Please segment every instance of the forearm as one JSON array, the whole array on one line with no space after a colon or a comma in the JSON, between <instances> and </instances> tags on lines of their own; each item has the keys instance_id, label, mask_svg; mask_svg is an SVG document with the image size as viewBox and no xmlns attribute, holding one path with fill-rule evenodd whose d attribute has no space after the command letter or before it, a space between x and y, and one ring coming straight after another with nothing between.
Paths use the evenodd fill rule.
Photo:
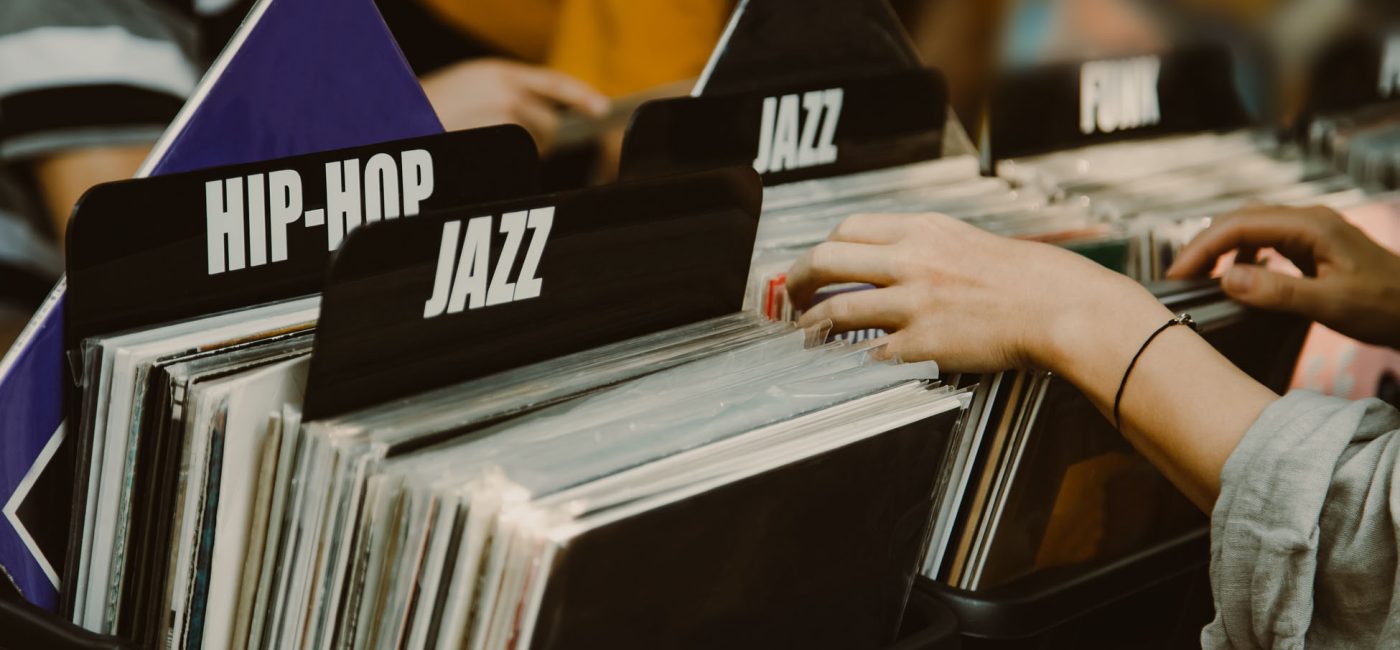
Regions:
<instances>
[{"instance_id":1,"label":"forearm","mask_svg":"<svg viewBox=\"0 0 1400 650\"><path fill-rule=\"evenodd\" d=\"M843 222L826 242L804 255L788 273L788 293L798 307L808 307L817 288L845 282L863 282L879 288L835 296L809 308L800 321L809 325L828 319L839 332L876 327L892 332L884 341L884 352L908 360L935 359L948 370L978 372L1015 367L1040 367L1062 375L1086 393L1102 412L1109 416L1126 367L1151 334L1174 316L1138 283L1066 250L1046 244L1005 239L941 215L858 215ZM1130 441L1199 506L1208 510L1219 494L1221 468L1252 423L1276 396L1239 370L1187 327L1171 327L1150 344L1127 380L1121 411L1124 433Z\"/></svg>"},{"instance_id":2,"label":"forearm","mask_svg":"<svg viewBox=\"0 0 1400 650\"><path fill-rule=\"evenodd\" d=\"M1168 327L1147 346L1126 381L1119 413L1124 436L1197 505L1208 513L1219 493L1221 468L1250 426L1277 396L1233 365L1198 334L1183 326ZM1080 388L1107 417L1112 418L1113 403L1127 366L1150 334L1174 316L1147 292L1133 286L1100 308L1082 311L1084 323L1065 326L1045 364Z\"/></svg>"}]
</instances>

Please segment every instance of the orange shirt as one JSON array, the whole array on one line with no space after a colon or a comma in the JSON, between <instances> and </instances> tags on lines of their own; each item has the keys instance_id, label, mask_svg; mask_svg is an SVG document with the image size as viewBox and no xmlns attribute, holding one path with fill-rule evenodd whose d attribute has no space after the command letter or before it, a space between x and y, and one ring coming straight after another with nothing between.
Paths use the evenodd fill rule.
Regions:
<instances>
[{"instance_id":1,"label":"orange shirt","mask_svg":"<svg viewBox=\"0 0 1400 650\"><path fill-rule=\"evenodd\" d=\"M542 64L577 77L608 95L617 97L699 75L724 29L734 5L734 0L420 0L445 22L527 62Z\"/></svg>"}]
</instances>

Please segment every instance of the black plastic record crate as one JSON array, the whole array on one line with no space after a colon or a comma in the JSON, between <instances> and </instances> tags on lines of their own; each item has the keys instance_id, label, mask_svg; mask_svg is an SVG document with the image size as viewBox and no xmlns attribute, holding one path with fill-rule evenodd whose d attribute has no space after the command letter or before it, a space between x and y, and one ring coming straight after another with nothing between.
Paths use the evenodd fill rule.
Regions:
<instances>
[{"instance_id":1,"label":"black plastic record crate","mask_svg":"<svg viewBox=\"0 0 1400 650\"><path fill-rule=\"evenodd\" d=\"M922 578L916 582L915 593L935 598L954 614L963 648L971 650L1020 650L1062 648L1121 648L1166 649L1200 647L1200 630L1212 619L1213 611L1208 575L1209 553L1208 528L1201 528L1131 555L1092 567L1067 567L1043 571L1004 585L978 592L957 589Z\"/></svg>"},{"instance_id":2,"label":"black plastic record crate","mask_svg":"<svg viewBox=\"0 0 1400 650\"><path fill-rule=\"evenodd\" d=\"M94 634L80 629L55 615L28 604L0 596L0 650L144 650L138 646L115 637ZM951 610L934 595L926 590L915 589L910 596L903 621L899 641L884 650L958 650L963 647L958 631L957 621Z\"/></svg>"},{"instance_id":3,"label":"black plastic record crate","mask_svg":"<svg viewBox=\"0 0 1400 650\"><path fill-rule=\"evenodd\" d=\"M958 650L963 647L955 615L938 597L926 590L916 588L911 593L907 604L899 638L895 644L885 650Z\"/></svg>"},{"instance_id":4,"label":"black plastic record crate","mask_svg":"<svg viewBox=\"0 0 1400 650\"><path fill-rule=\"evenodd\" d=\"M16 599L0 597L0 650L141 650L138 646L115 637L94 634L81 629L58 616Z\"/></svg>"}]
</instances>

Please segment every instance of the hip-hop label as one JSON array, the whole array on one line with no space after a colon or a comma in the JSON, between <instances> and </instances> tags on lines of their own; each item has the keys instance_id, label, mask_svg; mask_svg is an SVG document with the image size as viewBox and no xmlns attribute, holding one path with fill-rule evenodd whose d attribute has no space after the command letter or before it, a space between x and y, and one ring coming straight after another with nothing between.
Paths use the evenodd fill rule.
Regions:
<instances>
[{"instance_id":1,"label":"hip-hop label","mask_svg":"<svg viewBox=\"0 0 1400 650\"><path fill-rule=\"evenodd\" d=\"M336 250L349 232L363 223L418 214L421 202L431 197L434 189L433 160L428 150L416 149L401 152L397 157L388 153L375 154L362 162L358 157L325 164L325 207L303 211L303 181L298 171L290 169L210 181L205 184L208 258L208 273L212 275L286 260L288 256L288 229L299 222L305 227L327 227L327 250Z\"/></svg>"}]
</instances>

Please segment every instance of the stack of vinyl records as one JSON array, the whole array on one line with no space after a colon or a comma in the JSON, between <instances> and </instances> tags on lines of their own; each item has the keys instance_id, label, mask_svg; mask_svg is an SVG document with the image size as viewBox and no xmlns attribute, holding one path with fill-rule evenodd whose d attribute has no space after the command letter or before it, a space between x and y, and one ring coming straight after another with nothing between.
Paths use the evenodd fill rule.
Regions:
<instances>
[{"instance_id":1,"label":"stack of vinyl records","mask_svg":"<svg viewBox=\"0 0 1400 650\"><path fill-rule=\"evenodd\" d=\"M343 237L360 219L326 212L328 191L309 182L344 161L374 160L379 184L364 187L393 200L380 202L381 213L413 215L454 204L524 193L534 181L535 155L528 133L506 126L99 186L87 194L70 227L69 288L65 329L78 383L68 402L75 427L76 467L63 600L73 622L91 631L118 635L155 647L187 647L189 639L223 639L246 609L246 558L262 554L268 493L275 477L289 481L286 462L276 453L295 442L320 302L315 295L330 255L327 236ZM498 165L484 171L462 153L479 148L499 154ZM472 180L433 190L434 178L468 174Z\"/></svg>"},{"instance_id":2,"label":"stack of vinyl records","mask_svg":"<svg viewBox=\"0 0 1400 650\"><path fill-rule=\"evenodd\" d=\"M889 642L906 585L865 583L862 575L900 576L918 557L917 543L889 555L902 516L925 515L951 431L966 398L932 383L935 368L871 363L868 351L839 343L804 349L812 334L740 316L682 328L305 426L295 472L303 481L278 517L285 530L274 565L280 573L264 610L255 610L253 638L270 648L309 646L474 648L665 647L679 643L759 646L816 633L855 644ZM810 616L846 612L838 626L812 626ZM834 557L842 568L811 566ZM586 394L546 409L533 407Z\"/></svg>"},{"instance_id":3,"label":"stack of vinyl records","mask_svg":"<svg viewBox=\"0 0 1400 650\"><path fill-rule=\"evenodd\" d=\"M942 460L957 438L972 391L940 383L936 365L879 362L872 350L740 310L762 191L752 169L720 170L477 205L430 195L455 168L447 159L465 133L101 187L74 220L70 326L85 378L75 400L87 478L76 491L74 620L87 629L119 634L153 648L313 648L854 647L892 644L951 466ZM375 176L425 205L413 216L348 228L321 297L294 297L321 282L314 267L328 258L322 231L332 193L305 192L294 216L279 195L236 216L234 231L273 212L271 228L295 230L234 237L212 228L174 226L200 205L213 225L245 193L226 179L311 177L331 160L383 155L411 160L438 181L407 175ZM99 245L137 215L150 222L141 246L112 255ZM140 294L157 268L167 275L165 295ZM119 203L153 206L151 210L112 211Z\"/></svg>"},{"instance_id":4,"label":"stack of vinyl records","mask_svg":"<svg viewBox=\"0 0 1400 650\"><path fill-rule=\"evenodd\" d=\"M1118 142L999 162L998 174L1022 186L1036 187L1059 196L1060 200L1082 205L1097 216L1118 222L1136 239L1133 275L1145 281L1162 279L1176 252L1209 223L1210 217L1235 210L1252 202L1304 205L1322 204L1342 209L1363 200L1365 194L1347 177L1291 148L1283 147L1273 138L1245 131L1221 134L1205 133Z\"/></svg>"},{"instance_id":5,"label":"stack of vinyl records","mask_svg":"<svg viewBox=\"0 0 1400 650\"><path fill-rule=\"evenodd\" d=\"M1332 115L1315 120L1310 127L1310 148L1329 160L1337 170L1348 175L1369 190L1400 190L1400 103L1393 104L1375 106L1341 115Z\"/></svg>"},{"instance_id":6,"label":"stack of vinyl records","mask_svg":"<svg viewBox=\"0 0 1400 650\"><path fill-rule=\"evenodd\" d=\"M316 299L307 299L83 341L88 371L81 434L92 450L75 598L76 621L92 630L116 631L119 618L134 625L137 617L162 617L140 621L147 630L158 625L182 640L190 624L226 631L232 624L245 555L260 548L254 512L265 508L256 495L272 476L262 459L285 440L295 440L296 418L284 419L283 407L300 407L317 309ZM174 545L163 549L161 539L174 539ZM197 583L202 595L196 599L190 596Z\"/></svg>"},{"instance_id":7,"label":"stack of vinyl records","mask_svg":"<svg viewBox=\"0 0 1400 650\"><path fill-rule=\"evenodd\" d=\"M1288 204L1322 204L1345 208L1363 197L1351 180L1271 136L1253 132L1235 90L1230 55L1219 47L1201 47L1157 55L1053 65L1014 71L1000 80L989 109L989 128L983 145L997 175L1019 188L1034 188L1053 196L1056 202L1081 205L1097 218L1110 221L1133 241L1130 275L1144 282L1161 279L1178 249L1209 223L1209 219L1255 201Z\"/></svg>"},{"instance_id":8,"label":"stack of vinyl records","mask_svg":"<svg viewBox=\"0 0 1400 650\"><path fill-rule=\"evenodd\" d=\"M1080 205L1069 203L1052 205L1048 194L1034 187L1015 188L1005 179L981 176L977 157L965 155L858 173L779 184L765 188L765 209L759 229L749 287L750 304L772 318L789 318L792 314L781 293L785 272L803 252L824 241L837 225L852 214L871 213L913 214L935 212L951 215L1002 235L1053 242L1084 252L1121 271L1126 261L1126 248L1105 221L1094 217Z\"/></svg>"}]
</instances>

